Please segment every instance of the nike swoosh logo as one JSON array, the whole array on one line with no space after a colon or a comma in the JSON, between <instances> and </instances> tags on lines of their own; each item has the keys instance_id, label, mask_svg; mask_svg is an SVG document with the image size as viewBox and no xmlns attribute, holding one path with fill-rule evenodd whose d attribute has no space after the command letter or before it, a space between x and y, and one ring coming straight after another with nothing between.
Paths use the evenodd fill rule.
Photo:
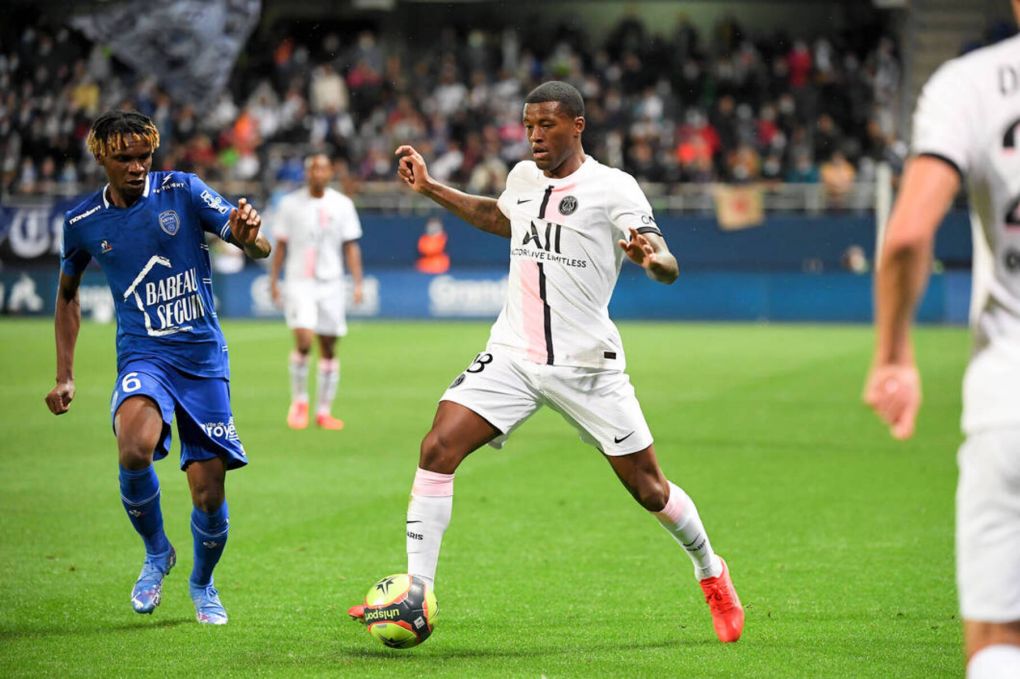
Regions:
<instances>
[{"instance_id":1,"label":"nike swoosh logo","mask_svg":"<svg viewBox=\"0 0 1020 679\"><path fill-rule=\"evenodd\" d=\"M614 437L614 443L619 443L625 440L635 433L634 431L633 431L628 434L622 437L618 438Z\"/></svg>"},{"instance_id":2,"label":"nike swoosh logo","mask_svg":"<svg viewBox=\"0 0 1020 679\"><path fill-rule=\"evenodd\" d=\"M534 199L517 199L517 204L519 205L525 203L530 202Z\"/></svg>"},{"instance_id":3,"label":"nike swoosh logo","mask_svg":"<svg viewBox=\"0 0 1020 679\"><path fill-rule=\"evenodd\" d=\"M417 523L419 523L424 522L420 520L410 520L405 522L408 524Z\"/></svg>"}]
</instances>

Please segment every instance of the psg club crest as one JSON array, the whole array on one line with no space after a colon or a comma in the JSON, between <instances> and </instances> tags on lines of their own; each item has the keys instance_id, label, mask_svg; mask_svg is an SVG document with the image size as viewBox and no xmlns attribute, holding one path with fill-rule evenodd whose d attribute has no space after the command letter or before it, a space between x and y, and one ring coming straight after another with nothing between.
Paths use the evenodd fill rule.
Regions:
<instances>
[{"instance_id":1,"label":"psg club crest","mask_svg":"<svg viewBox=\"0 0 1020 679\"><path fill-rule=\"evenodd\" d=\"M172 210L168 210L159 214L158 219L161 229L170 236L174 236L178 232L180 225L180 219L176 212Z\"/></svg>"},{"instance_id":2,"label":"psg club crest","mask_svg":"<svg viewBox=\"0 0 1020 679\"><path fill-rule=\"evenodd\" d=\"M574 196L568 195L561 200L558 207L559 212L563 215L569 215L574 213L578 206L577 200Z\"/></svg>"},{"instance_id":3,"label":"psg club crest","mask_svg":"<svg viewBox=\"0 0 1020 679\"><path fill-rule=\"evenodd\" d=\"M102 240L100 244L101 254L105 254L111 251L112 247L107 240Z\"/></svg>"}]
</instances>

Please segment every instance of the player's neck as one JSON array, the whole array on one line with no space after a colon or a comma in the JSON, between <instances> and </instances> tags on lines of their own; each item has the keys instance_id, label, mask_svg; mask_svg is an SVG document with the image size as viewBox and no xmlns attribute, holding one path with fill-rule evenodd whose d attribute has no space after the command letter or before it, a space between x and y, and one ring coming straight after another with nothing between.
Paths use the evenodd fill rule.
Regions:
<instances>
[{"instance_id":1,"label":"player's neck","mask_svg":"<svg viewBox=\"0 0 1020 679\"><path fill-rule=\"evenodd\" d=\"M565 178L578 170L586 160L586 156L582 148L578 147L576 151L569 156L558 166L555 169L544 171L544 175L550 178L559 179Z\"/></svg>"},{"instance_id":2,"label":"player's neck","mask_svg":"<svg viewBox=\"0 0 1020 679\"><path fill-rule=\"evenodd\" d=\"M109 203L118 208L127 208L132 206L141 196L141 194L130 199L126 197L114 188L113 184L109 184L106 191Z\"/></svg>"},{"instance_id":3,"label":"player's neck","mask_svg":"<svg viewBox=\"0 0 1020 679\"><path fill-rule=\"evenodd\" d=\"M309 184L308 190L311 197L316 198L322 198L325 194L325 187L314 187Z\"/></svg>"}]
</instances>

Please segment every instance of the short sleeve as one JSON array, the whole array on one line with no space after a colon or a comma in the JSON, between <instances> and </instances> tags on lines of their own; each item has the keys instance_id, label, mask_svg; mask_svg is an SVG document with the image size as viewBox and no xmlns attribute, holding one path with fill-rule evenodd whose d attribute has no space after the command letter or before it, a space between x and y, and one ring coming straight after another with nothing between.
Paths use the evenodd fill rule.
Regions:
<instances>
[{"instance_id":1,"label":"short sleeve","mask_svg":"<svg viewBox=\"0 0 1020 679\"><path fill-rule=\"evenodd\" d=\"M190 175L190 189L192 206L204 231L218 235L224 241L234 244L229 225L229 213L235 206L230 203L217 192L204 183L200 178L194 175Z\"/></svg>"},{"instance_id":2,"label":"short sleeve","mask_svg":"<svg viewBox=\"0 0 1020 679\"><path fill-rule=\"evenodd\" d=\"M514 196L512 192L513 188L516 183L516 179L520 165L518 163L510 172L507 177L504 190L497 200L497 205L499 209L507 219L511 219L511 207Z\"/></svg>"},{"instance_id":3,"label":"short sleeve","mask_svg":"<svg viewBox=\"0 0 1020 679\"><path fill-rule=\"evenodd\" d=\"M354 241L362 238L362 228L358 214L353 202L349 199L343 200L344 216L341 228L341 236L343 242Z\"/></svg>"},{"instance_id":4,"label":"short sleeve","mask_svg":"<svg viewBox=\"0 0 1020 679\"><path fill-rule=\"evenodd\" d=\"M965 64L953 59L940 67L926 83L918 100L913 120L912 154L917 155L930 155L938 157L950 163L962 174L967 173L972 164L971 149L975 148L978 132L975 127L981 117L978 93L966 76Z\"/></svg>"},{"instance_id":5,"label":"short sleeve","mask_svg":"<svg viewBox=\"0 0 1020 679\"><path fill-rule=\"evenodd\" d=\"M609 217L611 222L618 228L625 233L632 227L640 233L653 233L661 235L661 231L655 222L651 206L636 180L628 174L619 171L618 181L614 181L607 195Z\"/></svg>"},{"instance_id":6,"label":"short sleeve","mask_svg":"<svg viewBox=\"0 0 1020 679\"><path fill-rule=\"evenodd\" d=\"M86 250L78 237L79 231L70 227L67 216L65 218L62 232L61 255L61 272L69 276L76 276L81 274L86 268L91 260L91 254Z\"/></svg>"}]
</instances>

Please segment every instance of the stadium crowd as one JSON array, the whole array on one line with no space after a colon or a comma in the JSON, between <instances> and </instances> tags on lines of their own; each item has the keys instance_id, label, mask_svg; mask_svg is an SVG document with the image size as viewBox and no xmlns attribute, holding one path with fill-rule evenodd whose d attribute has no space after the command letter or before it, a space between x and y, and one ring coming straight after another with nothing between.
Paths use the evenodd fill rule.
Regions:
<instances>
[{"instance_id":1,"label":"stadium crowd","mask_svg":"<svg viewBox=\"0 0 1020 679\"><path fill-rule=\"evenodd\" d=\"M632 16L621 20L599 45L581 28L562 26L548 48L532 43L519 31L447 30L419 50L367 30L351 36L320 32L304 35L273 33L253 36L234 70L230 86L206 111L173 99L154 77L129 71L102 46L67 28L28 28L0 45L0 192L7 194L70 193L99 181L99 171L82 144L93 116L110 106L135 107L154 119L163 137L153 169L175 168L195 171L212 182L257 182L266 195L276 183L301 180L300 158L310 149L324 149L339 159L346 183L393 179L395 146L411 142L430 159L430 169L439 179L465 185L471 192L498 193L508 168L528 152L520 115L524 95L539 82L552 78L570 81L584 93L587 105L586 151L608 164L622 167L644 182L824 182L834 195L857 180L867 179L895 137L900 68L895 45L888 37L849 41L837 35L802 38L751 35L734 19L723 20L707 37L683 19L663 38Z\"/></svg>"}]
</instances>

